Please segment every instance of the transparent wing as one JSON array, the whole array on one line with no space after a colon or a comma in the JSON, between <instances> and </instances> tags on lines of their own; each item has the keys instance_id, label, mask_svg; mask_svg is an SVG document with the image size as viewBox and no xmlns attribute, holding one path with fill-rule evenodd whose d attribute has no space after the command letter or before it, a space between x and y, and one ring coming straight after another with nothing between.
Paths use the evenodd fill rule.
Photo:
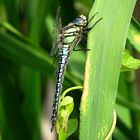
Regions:
<instances>
[{"instance_id":1,"label":"transparent wing","mask_svg":"<svg viewBox=\"0 0 140 140\"><path fill-rule=\"evenodd\" d=\"M52 56L55 55L58 49L60 40L59 38L61 38L59 36L61 31L62 25L61 19L61 15L59 14L61 14L61 10L60 7L58 7L56 15L55 23L53 27L53 32L52 30L53 34L53 41L51 53L50 55Z\"/></svg>"}]
</instances>

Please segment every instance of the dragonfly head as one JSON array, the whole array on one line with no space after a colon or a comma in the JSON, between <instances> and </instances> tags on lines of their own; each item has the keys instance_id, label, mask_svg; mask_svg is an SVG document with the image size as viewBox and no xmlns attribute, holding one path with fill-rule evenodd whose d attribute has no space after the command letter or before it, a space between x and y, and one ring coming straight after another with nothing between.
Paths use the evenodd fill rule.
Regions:
<instances>
[{"instance_id":1,"label":"dragonfly head","mask_svg":"<svg viewBox=\"0 0 140 140\"><path fill-rule=\"evenodd\" d=\"M87 18L83 15L78 16L75 20L74 18L73 22L75 25L83 27L87 25Z\"/></svg>"}]
</instances>

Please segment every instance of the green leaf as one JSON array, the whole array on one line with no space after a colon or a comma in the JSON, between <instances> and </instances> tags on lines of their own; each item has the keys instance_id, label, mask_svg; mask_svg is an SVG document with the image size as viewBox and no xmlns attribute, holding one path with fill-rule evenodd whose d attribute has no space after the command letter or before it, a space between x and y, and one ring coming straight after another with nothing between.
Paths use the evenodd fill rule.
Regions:
<instances>
[{"instance_id":1,"label":"green leaf","mask_svg":"<svg viewBox=\"0 0 140 140\"><path fill-rule=\"evenodd\" d=\"M70 115L73 110L74 106L74 102L72 97L68 96L64 97L66 98L62 98L64 99L60 102L58 114L58 118L56 126L57 126L57 133L59 134L59 138L60 140L64 140L66 139L67 129L68 123L68 119Z\"/></svg>"},{"instance_id":2,"label":"green leaf","mask_svg":"<svg viewBox=\"0 0 140 140\"><path fill-rule=\"evenodd\" d=\"M58 116L57 127L57 131L59 134L59 138L60 140L62 139L66 139L66 137L68 137L73 133L74 133L77 128L78 124L77 118L76 120L74 119L72 119L68 120L68 119L70 115L73 110L74 106L73 98L69 96L67 96L65 95L71 91L79 89L82 89L82 86L73 86L75 87L71 87L64 91L61 96L60 99L60 104Z\"/></svg>"},{"instance_id":3,"label":"green leaf","mask_svg":"<svg viewBox=\"0 0 140 140\"><path fill-rule=\"evenodd\" d=\"M121 70L122 71L130 71L138 69L140 66L140 60L133 58L127 50L125 50L123 57L122 65Z\"/></svg>"},{"instance_id":4,"label":"green leaf","mask_svg":"<svg viewBox=\"0 0 140 140\"><path fill-rule=\"evenodd\" d=\"M66 132L68 121L69 115L70 115L73 109L74 105L73 98L69 96L66 96L60 103L58 117L59 115L58 120L58 124L57 122L58 130L57 128L59 134L59 129L63 128L63 130L64 128Z\"/></svg>"},{"instance_id":5,"label":"green leaf","mask_svg":"<svg viewBox=\"0 0 140 140\"><path fill-rule=\"evenodd\" d=\"M25 36L12 26L12 25L5 21L0 21L0 26L7 30L11 32L15 35L27 41L29 41Z\"/></svg>"},{"instance_id":6,"label":"green leaf","mask_svg":"<svg viewBox=\"0 0 140 140\"><path fill-rule=\"evenodd\" d=\"M136 50L140 53L140 26L138 22L133 18L132 17L131 23L129 28L128 37L129 42L131 43Z\"/></svg>"},{"instance_id":7,"label":"green leaf","mask_svg":"<svg viewBox=\"0 0 140 140\"><path fill-rule=\"evenodd\" d=\"M16 38L9 34L0 32L0 51L1 55L2 55L10 59L19 63L19 64L23 64L40 71L44 73L46 73L46 71L51 71L51 61L47 53L41 48L33 47L34 45L30 43L25 42L27 41L22 41Z\"/></svg>"},{"instance_id":8,"label":"green leaf","mask_svg":"<svg viewBox=\"0 0 140 140\"><path fill-rule=\"evenodd\" d=\"M120 72L121 65L125 46L127 36L132 14L136 0L123 0L125 1L119 0L116 1L112 0L108 0L104 1L100 0L94 2L94 6L92 8L90 12L89 19L98 11L98 14L92 21L89 26L89 27L93 25L99 18L104 18L88 33L88 42L87 47L92 50L87 53L87 57L85 73L85 78L81 103L81 109L80 107L81 112L80 131L80 140L101 140L105 139L111 127L113 118L113 114L115 103L117 91Z\"/></svg>"},{"instance_id":9,"label":"green leaf","mask_svg":"<svg viewBox=\"0 0 140 140\"><path fill-rule=\"evenodd\" d=\"M132 101L127 100L123 97L118 94L117 97L117 98L116 102L121 105L125 107L130 109L130 110L140 114L140 105L137 104L132 102Z\"/></svg>"},{"instance_id":10,"label":"green leaf","mask_svg":"<svg viewBox=\"0 0 140 140\"><path fill-rule=\"evenodd\" d=\"M76 119L69 119L68 124L67 134L67 138L75 132L78 126L78 120Z\"/></svg>"}]
</instances>

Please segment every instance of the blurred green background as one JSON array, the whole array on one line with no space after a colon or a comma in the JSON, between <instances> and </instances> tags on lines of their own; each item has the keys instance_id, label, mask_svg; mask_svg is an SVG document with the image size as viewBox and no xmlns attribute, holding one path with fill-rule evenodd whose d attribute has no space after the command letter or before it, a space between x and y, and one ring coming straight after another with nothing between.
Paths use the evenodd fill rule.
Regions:
<instances>
[{"instance_id":1,"label":"blurred green background","mask_svg":"<svg viewBox=\"0 0 140 140\"><path fill-rule=\"evenodd\" d=\"M55 69L52 64L54 58L50 57L50 53L52 45L52 31L57 7L61 5L62 21L63 25L65 25L79 14L83 14L87 16L92 6L93 2L92 0L73 0L69 1L45 0L0 0L0 132L1 140L51 140L56 139L56 132L50 133L51 123L51 112L52 104L55 88ZM139 129L140 125L138 116L137 116L140 111L138 103L140 104L140 92L135 92L140 90L139 86L140 84L140 72L137 71L136 77L134 72L130 72L121 73L118 91L126 100L133 100L134 104L134 109L137 108L135 113L128 108L129 104L132 108L128 101L125 106L125 101L120 97L118 97L116 108L118 115L118 123L113 135L113 140L132 140L133 138L138 139L138 134L140 135ZM66 74L64 85L64 90L71 86L82 85L84 72L86 53L84 52L73 52L71 57ZM79 120L79 108L81 93L80 89L72 94L75 104L74 110L70 117ZM140 19L140 1L137 2L134 13L135 18L139 21ZM78 139L78 127L75 132L68 138L74 140ZM130 49L133 55L139 58L139 55L135 49ZM128 97L128 93L133 91L132 97ZM129 38L127 39L128 46L131 46ZM140 27L137 31L140 33ZM127 78L129 74L130 79Z\"/></svg>"}]
</instances>

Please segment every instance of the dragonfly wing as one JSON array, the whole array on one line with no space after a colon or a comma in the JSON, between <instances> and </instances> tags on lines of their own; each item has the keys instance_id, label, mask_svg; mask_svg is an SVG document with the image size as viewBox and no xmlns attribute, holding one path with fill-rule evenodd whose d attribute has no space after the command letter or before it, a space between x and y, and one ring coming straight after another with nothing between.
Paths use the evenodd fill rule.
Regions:
<instances>
[{"instance_id":1,"label":"dragonfly wing","mask_svg":"<svg viewBox=\"0 0 140 140\"><path fill-rule=\"evenodd\" d=\"M58 35L57 31L55 26L53 29L53 40L52 49L50 54L51 56L55 55L59 47L59 33Z\"/></svg>"},{"instance_id":2,"label":"dragonfly wing","mask_svg":"<svg viewBox=\"0 0 140 140\"><path fill-rule=\"evenodd\" d=\"M56 23L58 27L58 29L57 27L58 31L59 33L62 27L61 16L61 9L62 8L58 7L56 17Z\"/></svg>"},{"instance_id":3,"label":"dragonfly wing","mask_svg":"<svg viewBox=\"0 0 140 140\"><path fill-rule=\"evenodd\" d=\"M61 12L61 11L60 7L58 7L56 15L55 23L53 27L53 32L52 30L53 34L53 41L51 53L50 55L52 56L55 55L59 47L60 40L60 36L59 38L61 32L62 24L61 19L61 14L60 16Z\"/></svg>"}]
</instances>

